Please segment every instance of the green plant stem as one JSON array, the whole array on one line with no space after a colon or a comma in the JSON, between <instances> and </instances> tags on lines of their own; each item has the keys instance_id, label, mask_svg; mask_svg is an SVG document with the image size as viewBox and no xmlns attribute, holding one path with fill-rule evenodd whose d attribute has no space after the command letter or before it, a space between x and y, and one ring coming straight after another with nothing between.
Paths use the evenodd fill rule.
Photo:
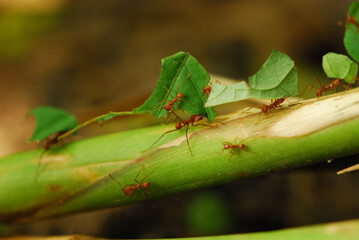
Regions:
<instances>
[{"instance_id":1,"label":"green plant stem","mask_svg":"<svg viewBox=\"0 0 359 240\"><path fill-rule=\"evenodd\" d=\"M57 139L60 140L76 132L80 129L94 122L101 122L112 119L113 118L118 116L129 115L133 115L134 113L133 111L129 111L127 112L110 112L106 114L101 115L91 119L85 122L80 124L74 128L67 132L59 136Z\"/></svg>"},{"instance_id":2,"label":"green plant stem","mask_svg":"<svg viewBox=\"0 0 359 240\"><path fill-rule=\"evenodd\" d=\"M4 222L23 222L84 211L113 207L160 196L226 183L241 178L267 174L273 171L290 169L352 154L359 152L359 143L357 139L359 132L359 88L348 91L283 107L260 115L256 113L244 116L240 113L225 116L218 120L223 122L211 127L202 126L190 127L189 142L194 156L190 154L186 141L184 129L167 134L150 150L144 153L140 152L155 142L164 131L175 129L172 125L138 129L101 136L71 143L65 146L58 146L43 154L38 180L34 181L38 162L42 149L17 154L0 159L0 220ZM122 188L145 178L152 185L147 189L139 189L131 195L125 195ZM238 149L233 154L223 148L223 142L235 143L237 137L237 143L245 143L245 150ZM109 177L109 172L118 182Z\"/></svg>"}]
</instances>

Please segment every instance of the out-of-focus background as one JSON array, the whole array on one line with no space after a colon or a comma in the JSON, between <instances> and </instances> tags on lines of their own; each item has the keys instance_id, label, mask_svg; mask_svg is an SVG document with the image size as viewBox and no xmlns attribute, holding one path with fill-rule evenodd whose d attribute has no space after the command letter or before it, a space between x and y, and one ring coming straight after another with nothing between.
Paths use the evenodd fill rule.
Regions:
<instances>
[{"instance_id":1,"label":"out-of-focus background","mask_svg":"<svg viewBox=\"0 0 359 240\"><path fill-rule=\"evenodd\" d=\"M77 116L80 122L109 111L125 111L140 106L151 93L159 76L162 58L180 51L189 51L211 73L235 79L246 79L257 71L274 48L289 55L295 62L299 76L301 89L311 84L315 75L325 82L325 78L321 67L322 56L329 51L346 54L342 41L345 29L338 21L344 22L351 1L347 0L240 0L217 1L211 0L184 1L94 0L80 1L58 0L0 0L0 156L38 147L36 143L24 144L30 137L35 125L34 117L25 118L26 113L33 108L42 105L50 105L64 108ZM102 237L125 238L179 237L269 230L359 217L359 194L355 183L359 180L358 174L335 175L336 171L356 161L355 156L315 166L253 179L243 180L211 189L181 194L117 209L84 214L7 229L4 233L16 235L23 234L47 235L79 233ZM77 139L157 123L152 116L139 119L135 117L115 120L101 128L95 125L78 133Z\"/></svg>"}]
</instances>

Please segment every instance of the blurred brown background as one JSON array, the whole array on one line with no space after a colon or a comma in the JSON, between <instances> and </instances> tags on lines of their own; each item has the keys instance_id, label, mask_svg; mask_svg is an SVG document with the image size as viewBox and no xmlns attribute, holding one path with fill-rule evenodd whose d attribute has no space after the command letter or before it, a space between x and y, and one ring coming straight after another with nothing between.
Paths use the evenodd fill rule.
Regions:
<instances>
[{"instance_id":1,"label":"blurred brown background","mask_svg":"<svg viewBox=\"0 0 359 240\"><path fill-rule=\"evenodd\" d=\"M130 110L142 104L152 91L160 72L160 60L179 51L187 51L197 58L209 72L235 79L246 79L257 71L274 48L289 55L295 62L299 75L301 89L310 84L315 76L325 79L321 69L321 57L329 51L346 54L342 41L345 28L337 22L345 20L350 0L268 0L216 1L212 0L180 1L155 0L151 1L127 0L87 1L47 0L0 0L0 108L2 114L0 120L0 156L37 147L36 143L24 144L31 135L35 125L34 118L25 119L25 114L33 108L42 105L50 105L62 107L75 114L81 122L108 111L119 111ZM50 221L8 230L13 234L65 234L78 233L117 238L156 237L173 237L267 230L358 217L358 190L353 186L358 177L354 174L337 177L334 172L356 161L352 158L335 161L329 166L325 164L289 172L239 182L201 192L183 194L119 209L109 216L106 211ZM199 199L213 199L211 210L223 207L224 216L217 212L217 226L225 226L216 232L202 232L195 227L194 216L185 212ZM155 121L150 117L144 122L132 118L123 124L115 120L104 128L95 126L79 133L78 138L102 134L116 130L143 126ZM89 218L87 225L82 223Z\"/></svg>"}]
</instances>

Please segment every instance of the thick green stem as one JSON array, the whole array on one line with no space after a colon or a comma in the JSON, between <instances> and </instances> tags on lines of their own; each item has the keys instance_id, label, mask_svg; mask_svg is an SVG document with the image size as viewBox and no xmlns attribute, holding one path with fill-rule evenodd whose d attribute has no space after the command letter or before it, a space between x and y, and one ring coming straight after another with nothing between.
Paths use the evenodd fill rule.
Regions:
<instances>
[{"instance_id":1,"label":"thick green stem","mask_svg":"<svg viewBox=\"0 0 359 240\"><path fill-rule=\"evenodd\" d=\"M193 153L191 157L186 141L184 129L167 134L149 152L140 152L149 147L165 131L175 128L171 125L139 129L102 136L71 143L65 146L58 146L43 154L38 180L34 181L37 165L42 149L17 154L0 159L0 220L4 222L21 222L90 210L113 207L159 196L221 184L240 178L266 174L273 171L284 170L310 164L359 152L359 143L357 139L359 132L359 88L345 92L307 101L262 114L258 123L259 113L249 115L233 114L222 118L223 123L214 124L210 127L199 126L195 127L190 126L189 142ZM125 195L123 188L131 184L137 184L136 179L141 183L147 181L151 183L150 188L133 190L133 194ZM223 142L235 143L235 138L237 143L245 143L245 150L237 149L232 152L224 149ZM109 177L109 172L118 182Z\"/></svg>"}]
</instances>

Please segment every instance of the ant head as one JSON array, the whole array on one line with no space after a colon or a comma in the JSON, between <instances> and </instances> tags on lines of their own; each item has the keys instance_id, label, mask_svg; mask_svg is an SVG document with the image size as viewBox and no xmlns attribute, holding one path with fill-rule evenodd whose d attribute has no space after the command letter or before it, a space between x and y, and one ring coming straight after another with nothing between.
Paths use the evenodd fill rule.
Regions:
<instances>
[{"instance_id":1,"label":"ant head","mask_svg":"<svg viewBox=\"0 0 359 240\"><path fill-rule=\"evenodd\" d=\"M332 81L332 84L335 86L339 85L341 82L341 80L340 79L336 79Z\"/></svg>"},{"instance_id":2,"label":"ant head","mask_svg":"<svg viewBox=\"0 0 359 240\"><path fill-rule=\"evenodd\" d=\"M230 145L226 143L225 145L224 143L224 149L227 149L225 150L230 149Z\"/></svg>"},{"instance_id":3,"label":"ant head","mask_svg":"<svg viewBox=\"0 0 359 240\"><path fill-rule=\"evenodd\" d=\"M196 115L200 117L201 118L197 121L204 119L202 118L207 118L207 113L204 113Z\"/></svg>"},{"instance_id":4,"label":"ant head","mask_svg":"<svg viewBox=\"0 0 359 240\"><path fill-rule=\"evenodd\" d=\"M209 91L211 91L211 86L207 85L203 88L203 93L205 93Z\"/></svg>"},{"instance_id":5,"label":"ant head","mask_svg":"<svg viewBox=\"0 0 359 240\"><path fill-rule=\"evenodd\" d=\"M131 186L126 186L123 190L124 194L127 195L131 195L133 192L133 188L132 190Z\"/></svg>"},{"instance_id":6,"label":"ant head","mask_svg":"<svg viewBox=\"0 0 359 240\"><path fill-rule=\"evenodd\" d=\"M183 126L181 122L176 122L175 127L177 129L181 129Z\"/></svg>"},{"instance_id":7,"label":"ant head","mask_svg":"<svg viewBox=\"0 0 359 240\"><path fill-rule=\"evenodd\" d=\"M323 96L322 95L322 90L321 89L317 89L316 92L317 97Z\"/></svg>"},{"instance_id":8,"label":"ant head","mask_svg":"<svg viewBox=\"0 0 359 240\"><path fill-rule=\"evenodd\" d=\"M204 118L200 115L196 115L194 119L194 122L197 122L203 119Z\"/></svg>"},{"instance_id":9,"label":"ant head","mask_svg":"<svg viewBox=\"0 0 359 240\"><path fill-rule=\"evenodd\" d=\"M46 143L44 146L45 151L49 150L51 146L49 143Z\"/></svg>"},{"instance_id":10,"label":"ant head","mask_svg":"<svg viewBox=\"0 0 359 240\"><path fill-rule=\"evenodd\" d=\"M172 109L172 105L169 103L167 103L164 108L166 111L170 111Z\"/></svg>"},{"instance_id":11,"label":"ant head","mask_svg":"<svg viewBox=\"0 0 359 240\"><path fill-rule=\"evenodd\" d=\"M149 182L144 182L143 184L143 188L149 188L151 185L151 183Z\"/></svg>"},{"instance_id":12,"label":"ant head","mask_svg":"<svg viewBox=\"0 0 359 240\"><path fill-rule=\"evenodd\" d=\"M245 145L243 144L239 144L239 148L242 149L246 148L245 147Z\"/></svg>"},{"instance_id":13,"label":"ant head","mask_svg":"<svg viewBox=\"0 0 359 240\"><path fill-rule=\"evenodd\" d=\"M264 104L263 104L261 108L262 112L265 113L268 111L268 106Z\"/></svg>"},{"instance_id":14,"label":"ant head","mask_svg":"<svg viewBox=\"0 0 359 240\"><path fill-rule=\"evenodd\" d=\"M177 98L183 98L184 96L184 94L180 92L180 93L177 94Z\"/></svg>"}]
</instances>

